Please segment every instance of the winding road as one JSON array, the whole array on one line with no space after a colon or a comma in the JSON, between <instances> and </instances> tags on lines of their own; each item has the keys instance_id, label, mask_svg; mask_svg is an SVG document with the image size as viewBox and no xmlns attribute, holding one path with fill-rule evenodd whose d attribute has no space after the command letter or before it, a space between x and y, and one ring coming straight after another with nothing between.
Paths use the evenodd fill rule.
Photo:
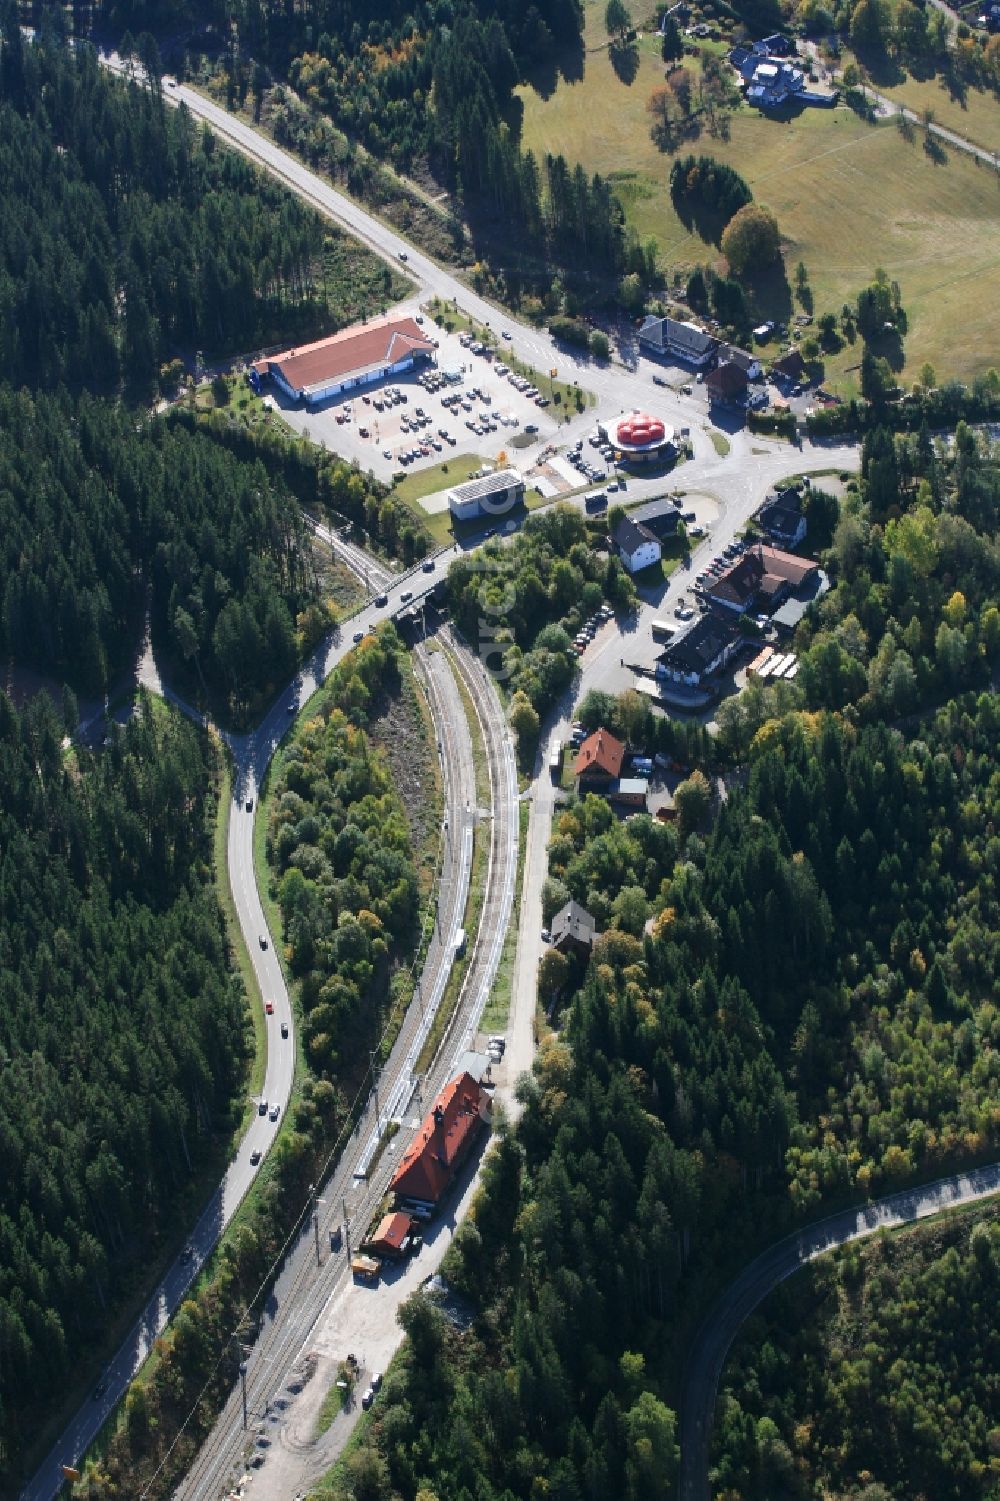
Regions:
<instances>
[{"instance_id":1,"label":"winding road","mask_svg":"<svg viewBox=\"0 0 1000 1501\"><path fill-rule=\"evenodd\" d=\"M680 1501L710 1501L709 1465L712 1424L718 1386L727 1353L741 1325L773 1288L821 1254L881 1230L912 1223L947 1210L996 1195L1000 1190L1000 1164L995 1164L885 1197L865 1206L831 1215L783 1239L754 1259L729 1286L699 1331L685 1371L681 1417L681 1463L678 1492Z\"/></svg>"},{"instance_id":2,"label":"winding road","mask_svg":"<svg viewBox=\"0 0 1000 1501\"><path fill-rule=\"evenodd\" d=\"M360 1127L340 1159L316 1213L320 1233L335 1224L355 1173L368 1170L380 1132L382 1107L411 1125L419 1103L446 1079L473 1036L496 974L513 903L518 843L517 781L510 732L493 682L469 650L450 640L449 653L480 720L490 771L491 807L478 810L452 673L424 659L428 693L441 738L450 834L443 842L441 905L416 1008L411 1007ZM659 411L678 426L691 425L694 456L672 481L717 498L723 523L701 549L714 551L739 530L770 487L790 472L857 467L856 444L804 444L803 449L743 432L731 434L729 452L719 453L692 399L661 385L648 361L599 366L554 344L546 332L527 328L486 300L257 131L196 92L167 80L164 97L176 102L394 265L403 257L422 297L438 295L505 336L517 357L538 369L558 368L560 378L576 380L596 395L598 416L638 407ZM424 596L437 581L435 573L394 574L343 537L313 520L313 529L389 603L381 609L369 601L319 648L251 734L228 736L235 774L228 840L229 874L236 911L264 999L272 1002L263 1097L283 1114L292 1086L295 1053L293 1012L257 891L252 850L258 795L274 752L300 709L354 645L353 636ZM741 1319L777 1281L823 1249L879 1227L867 1219L884 1213L910 1218L996 1191L971 1175L814 1226L757 1259L736 1282L702 1332L693 1357L683 1413L685 1501L706 1497L710 1423L722 1360ZM22 1495L22 1501L50 1501L62 1485L62 1465L77 1462L111 1412L255 1178L254 1152L266 1152L278 1128L267 1115L255 1115L222 1182L191 1235L191 1256L171 1267L108 1369L108 1393L81 1408ZM311 1236L296 1237L248 1363L248 1397L255 1412L266 1405L278 1373L287 1371L346 1275L346 1258L315 1257ZM414 1068L435 998L443 991L449 945L465 905L473 822L490 823L490 861L483 915L459 1004L427 1080L416 1079ZM515 976L512 1027L520 1040L510 1058L528 1066L545 849L553 805L544 762L535 785ZM212 1498L242 1460L243 1423L233 1398L178 1494L190 1501ZM620 660L620 641L613 626L601 634L582 665L585 686L610 684ZM352 1219L376 1202L392 1165L381 1162L373 1178L353 1194ZM563 429L566 438L594 423L594 407ZM661 480L630 483L630 498L640 497ZM436 556L439 571L462 551L455 546ZM674 597L684 583L675 577L667 593ZM920 1209L934 1191L941 1202ZM655 607L646 601L640 621ZM300 1225L312 1227L308 1209Z\"/></svg>"}]
</instances>

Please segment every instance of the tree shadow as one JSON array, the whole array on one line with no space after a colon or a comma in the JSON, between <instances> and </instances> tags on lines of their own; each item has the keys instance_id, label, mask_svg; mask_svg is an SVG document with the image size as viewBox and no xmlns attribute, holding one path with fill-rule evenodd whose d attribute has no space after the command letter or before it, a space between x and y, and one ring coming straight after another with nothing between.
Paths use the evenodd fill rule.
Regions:
<instances>
[{"instance_id":1,"label":"tree shadow","mask_svg":"<svg viewBox=\"0 0 1000 1501\"><path fill-rule=\"evenodd\" d=\"M555 49L548 55L538 59L526 73L526 83L544 100L548 100L554 93L560 80L570 83L582 81L584 75L585 55L582 37L577 36L568 45Z\"/></svg>"},{"instance_id":2,"label":"tree shadow","mask_svg":"<svg viewBox=\"0 0 1000 1501\"><path fill-rule=\"evenodd\" d=\"M672 195L673 206L680 221L688 231L696 233L707 244L719 245L722 233L726 226L727 218L716 209L697 201L693 201L683 194Z\"/></svg>"},{"instance_id":3,"label":"tree shadow","mask_svg":"<svg viewBox=\"0 0 1000 1501\"><path fill-rule=\"evenodd\" d=\"M897 86L905 81L906 74L899 62L884 49L871 48L862 50L856 48L858 59L875 87L888 87Z\"/></svg>"},{"instance_id":4,"label":"tree shadow","mask_svg":"<svg viewBox=\"0 0 1000 1501\"><path fill-rule=\"evenodd\" d=\"M773 265L745 276L745 288L754 316L763 316L775 322L790 322L793 309L792 291L787 278L784 262L780 261Z\"/></svg>"},{"instance_id":5,"label":"tree shadow","mask_svg":"<svg viewBox=\"0 0 1000 1501\"><path fill-rule=\"evenodd\" d=\"M941 142L940 138L928 130L925 134L923 144L924 152L935 165L943 166L948 163L949 157Z\"/></svg>"},{"instance_id":6,"label":"tree shadow","mask_svg":"<svg viewBox=\"0 0 1000 1501\"><path fill-rule=\"evenodd\" d=\"M898 373L903 367L905 358L902 335L898 329L894 327L885 330L868 341L869 349L877 356L885 359L894 373Z\"/></svg>"},{"instance_id":7,"label":"tree shadow","mask_svg":"<svg viewBox=\"0 0 1000 1501\"><path fill-rule=\"evenodd\" d=\"M634 82L639 70L640 61L638 49L633 43L623 47L615 45L609 46L608 53L612 67L619 81L629 86Z\"/></svg>"}]
</instances>

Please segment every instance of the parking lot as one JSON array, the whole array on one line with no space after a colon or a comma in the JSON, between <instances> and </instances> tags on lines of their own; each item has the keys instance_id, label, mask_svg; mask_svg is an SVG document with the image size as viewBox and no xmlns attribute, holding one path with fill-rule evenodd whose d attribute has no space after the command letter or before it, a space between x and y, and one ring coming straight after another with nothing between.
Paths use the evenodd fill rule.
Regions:
<instances>
[{"instance_id":1,"label":"parking lot","mask_svg":"<svg viewBox=\"0 0 1000 1501\"><path fill-rule=\"evenodd\" d=\"M444 333L420 312L403 307L400 313L412 313L438 343L436 365L420 367L359 392L346 393L317 411L296 407L273 390L269 392L288 425L388 482L398 472L438 464L451 451L474 449L482 457L492 459L513 446L524 451L518 467L528 467L538 446L553 437L558 427L548 393L511 372L500 353L485 350L466 335Z\"/></svg>"}]
</instances>

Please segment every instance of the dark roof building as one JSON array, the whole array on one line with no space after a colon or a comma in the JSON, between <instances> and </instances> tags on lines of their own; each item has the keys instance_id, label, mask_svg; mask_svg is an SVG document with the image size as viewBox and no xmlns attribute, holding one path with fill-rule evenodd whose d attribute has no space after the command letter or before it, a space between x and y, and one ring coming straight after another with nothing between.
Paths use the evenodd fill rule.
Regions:
<instances>
[{"instance_id":1,"label":"dark roof building","mask_svg":"<svg viewBox=\"0 0 1000 1501\"><path fill-rule=\"evenodd\" d=\"M401 1159L389 1185L398 1200L406 1201L424 1209L432 1209L444 1195L490 1113L491 1098L477 1080L467 1073L461 1073L444 1086Z\"/></svg>"},{"instance_id":2,"label":"dark roof building","mask_svg":"<svg viewBox=\"0 0 1000 1501\"><path fill-rule=\"evenodd\" d=\"M743 370L735 363L720 364L705 377L704 386L709 395L710 402L726 405L744 405L747 389L747 377Z\"/></svg>"},{"instance_id":3,"label":"dark roof building","mask_svg":"<svg viewBox=\"0 0 1000 1501\"><path fill-rule=\"evenodd\" d=\"M719 341L695 324L666 317L660 318L648 315L639 331L639 344L646 352L661 357L675 357L697 367L706 366L715 354Z\"/></svg>"},{"instance_id":4,"label":"dark roof building","mask_svg":"<svg viewBox=\"0 0 1000 1501\"><path fill-rule=\"evenodd\" d=\"M819 570L815 561L790 554L765 544L749 549L733 566L722 573L717 580L706 588L705 594L710 601L738 614L745 613L757 599L772 608L788 595L815 580Z\"/></svg>"},{"instance_id":5,"label":"dark roof building","mask_svg":"<svg viewBox=\"0 0 1000 1501\"><path fill-rule=\"evenodd\" d=\"M791 548L799 545L806 536L807 522L802 510L802 500L798 491L789 487L767 500L758 512L758 520L765 531L784 548Z\"/></svg>"},{"instance_id":6,"label":"dark roof building","mask_svg":"<svg viewBox=\"0 0 1000 1501\"><path fill-rule=\"evenodd\" d=\"M581 742L574 767L574 774L581 791L585 786L604 785L619 777L626 750L624 743L602 727Z\"/></svg>"},{"instance_id":7,"label":"dark roof building","mask_svg":"<svg viewBox=\"0 0 1000 1501\"><path fill-rule=\"evenodd\" d=\"M772 363L771 370L772 374L776 374L787 380L798 381L806 371L805 363L798 349L792 348Z\"/></svg>"},{"instance_id":8,"label":"dark roof building","mask_svg":"<svg viewBox=\"0 0 1000 1501\"><path fill-rule=\"evenodd\" d=\"M680 514L678 510L669 500L655 500L631 510L628 514L631 520L661 540L674 536L678 529Z\"/></svg>"},{"instance_id":9,"label":"dark roof building","mask_svg":"<svg viewBox=\"0 0 1000 1501\"><path fill-rule=\"evenodd\" d=\"M627 515L619 519L610 535L610 539L626 569L631 573L635 573L658 562L662 555L659 539L653 532Z\"/></svg>"},{"instance_id":10,"label":"dark roof building","mask_svg":"<svg viewBox=\"0 0 1000 1501\"><path fill-rule=\"evenodd\" d=\"M717 363L721 366L725 364L734 365L741 370L748 381L757 380L761 374L761 366L756 355L738 346L724 344L719 350Z\"/></svg>"},{"instance_id":11,"label":"dark roof building","mask_svg":"<svg viewBox=\"0 0 1000 1501\"><path fill-rule=\"evenodd\" d=\"M571 899L555 914L551 924L551 946L562 953L573 952L587 958L597 935L596 922L586 909Z\"/></svg>"},{"instance_id":12,"label":"dark roof building","mask_svg":"<svg viewBox=\"0 0 1000 1501\"><path fill-rule=\"evenodd\" d=\"M703 614L696 618L687 630L675 637L658 659L657 676L695 686L725 665L740 647L743 638L735 625L711 615Z\"/></svg>"},{"instance_id":13,"label":"dark roof building","mask_svg":"<svg viewBox=\"0 0 1000 1501\"><path fill-rule=\"evenodd\" d=\"M647 800L649 785L648 779L643 777L620 778L611 784L608 790L608 800L613 803L618 803L629 807L645 809L647 805Z\"/></svg>"}]
</instances>

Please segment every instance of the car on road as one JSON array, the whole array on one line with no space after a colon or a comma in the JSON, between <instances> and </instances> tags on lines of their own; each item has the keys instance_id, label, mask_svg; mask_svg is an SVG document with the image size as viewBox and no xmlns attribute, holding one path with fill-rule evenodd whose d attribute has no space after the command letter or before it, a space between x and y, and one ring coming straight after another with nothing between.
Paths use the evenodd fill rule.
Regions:
<instances>
[{"instance_id":1,"label":"car on road","mask_svg":"<svg viewBox=\"0 0 1000 1501\"><path fill-rule=\"evenodd\" d=\"M687 621L693 618L695 612L691 606L680 606L675 610L675 614L681 621Z\"/></svg>"},{"instance_id":2,"label":"car on road","mask_svg":"<svg viewBox=\"0 0 1000 1501\"><path fill-rule=\"evenodd\" d=\"M543 928L541 931L541 938L543 942L547 943L550 941L551 935L549 928Z\"/></svg>"},{"instance_id":3,"label":"car on road","mask_svg":"<svg viewBox=\"0 0 1000 1501\"><path fill-rule=\"evenodd\" d=\"M422 572L427 573L432 573L435 569L435 563L433 559L427 559L422 564Z\"/></svg>"},{"instance_id":4,"label":"car on road","mask_svg":"<svg viewBox=\"0 0 1000 1501\"><path fill-rule=\"evenodd\" d=\"M109 1382L107 1377L102 1377L95 1386L92 1393L92 1400L98 1401L107 1393Z\"/></svg>"},{"instance_id":5,"label":"car on road","mask_svg":"<svg viewBox=\"0 0 1000 1501\"><path fill-rule=\"evenodd\" d=\"M381 1387L383 1378L381 1373L376 1372L372 1375L370 1385L373 1392L377 1392Z\"/></svg>"},{"instance_id":6,"label":"car on road","mask_svg":"<svg viewBox=\"0 0 1000 1501\"><path fill-rule=\"evenodd\" d=\"M384 449L382 452L385 459L391 461L392 457L392 452L388 449Z\"/></svg>"},{"instance_id":7,"label":"car on road","mask_svg":"<svg viewBox=\"0 0 1000 1501\"><path fill-rule=\"evenodd\" d=\"M400 599L403 604L408 603L412 598L412 591L406 590L401 592Z\"/></svg>"},{"instance_id":8,"label":"car on road","mask_svg":"<svg viewBox=\"0 0 1000 1501\"><path fill-rule=\"evenodd\" d=\"M254 803L253 798L248 798L245 804L246 812L251 813L253 810Z\"/></svg>"},{"instance_id":9,"label":"car on road","mask_svg":"<svg viewBox=\"0 0 1000 1501\"><path fill-rule=\"evenodd\" d=\"M360 644L364 639L364 631L355 631L352 638L354 644Z\"/></svg>"},{"instance_id":10,"label":"car on road","mask_svg":"<svg viewBox=\"0 0 1000 1501\"><path fill-rule=\"evenodd\" d=\"M408 259L408 255L406 251L400 250L398 253L398 258L405 263Z\"/></svg>"},{"instance_id":11,"label":"car on road","mask_svg":"<svg viewBox=\"0 0 1000 1501\"><path fill-rule=\"evenodd\" d=\"M282 1039L287 1039L289 1035L289 1028L288 1023L283 1021L280 1027L280 1032Z\"/></svg>"},{"instance_id":12,"label":"car on road","mask_svg":"<svg viewBox=\"0 0 1000 1501\"><path fill-rule=\"evenodd\" d=\"M268 940L265 934L259 934L259 945L262 950L267 950L268 946Z\"/></svg>"},{"instance_id":13,"label":"car on road","mask_svg":"<svg viewBox=\"0 0 1000 1501\"><path fill-rule=\"evenodd\" d=\"M274 1004L272 1000L267 1000L265 1003L265 1010L267 1015L274 1015Z\"/></svg>"},{"instance_id":14,"label":"car on road","mask_svg":"<svg viewBox=\"0 0 1000 1501\"><path fill-rule=\"evenodd\" d=\"M369 1410L373 1403L375 1394L373 1389L369 1387L362 1396L362 1406L365 1411Z\"/></svg>"},{"instance_id":15,"label":"car on road","mask_svg":"<svg viewBox=\"0 0 1000 1501\"><path fill-rule=\"evenodd\" d=\"M286 712L290 715L296 714L297 706L296 701L292 700L286 704Z\"/></svg>"},{"instance_id":16,"label":"car on road","mask_svg":"<svg viewBox=\"0 0 1000 1501\"><path fill-rule=\"evenodd\" d=\"M508 341L512 341L512 335L506 330L501 330L501 336L504 340Z\"/></svg>"},{"instance_id":17,"label":"car on road","mask_svg":"<svg viewBox=\"0 0 1000 1501\"><path fill-rule=\"evenodd\" d=\"M276 1103L271 1106L269 1113L269 1118L272 1122L276 1122L278 1120L280 1112L280 1105Z\"/></svg>"},{"instance_id":18,"label":"car on road","mask_svg":"<svg viewBox=\"0 0 1000 1501\"><path fill-rule=\"evenodd\" d=\"M666 382L664 378L657 374L653 374L652 379L653 383L658 386L665 386Z\"/></svg>"},{"instance_id":19,"label":"car on road","mask_svg":"<svg viewBox=\"0 0 1000 1501\"><path fill-rule=\"evenodd\" d=\"M385 593L375 596L374 605L380 608L385 607L388 603L388 597Z\"/></svg>"},{"instance_id":20,"label":"car on road","mask_svg":"<svg viewBox=\"0 0 1000 1501\"><path fill-rule=\"evenodd\" d=\"M262 1153L260 1149L256 1148L252 1150L250 1157L250 1165L256 1167L261 1161Z\"/></svg>"},{"instance_id":21,"label":"car on road","mask_svg":"<svg viewBox=\"0 0 1000 1501\"><path fill-rule=\"evenodd\" d=\"M194 1247L189 1243L184 1248L180 1254L180 1258L181 1262L186 1263L192 1260L194 1256Z\"/></svg>"},{"instance_id":22,"label":"car on road","mask_svg":"<svg viewBox=\"0 0 1000 1501\"><path fill-rule=\"evenodd\" d=\"M258 1116L266 1116L268 1109L268 1103L265 1097L260 1099L258 1106Z\"/></svg>"},{"instance_id":23,"label":"car on road","mask_svg":"<svg viewBox=\"0 0 1000 1501\"><path fill-rule=\"evenodd\" d=\"M528 434L537 434L538 430L537 424L529 423L524 426L524 432Z\"/></svg>"}]
</instances>

